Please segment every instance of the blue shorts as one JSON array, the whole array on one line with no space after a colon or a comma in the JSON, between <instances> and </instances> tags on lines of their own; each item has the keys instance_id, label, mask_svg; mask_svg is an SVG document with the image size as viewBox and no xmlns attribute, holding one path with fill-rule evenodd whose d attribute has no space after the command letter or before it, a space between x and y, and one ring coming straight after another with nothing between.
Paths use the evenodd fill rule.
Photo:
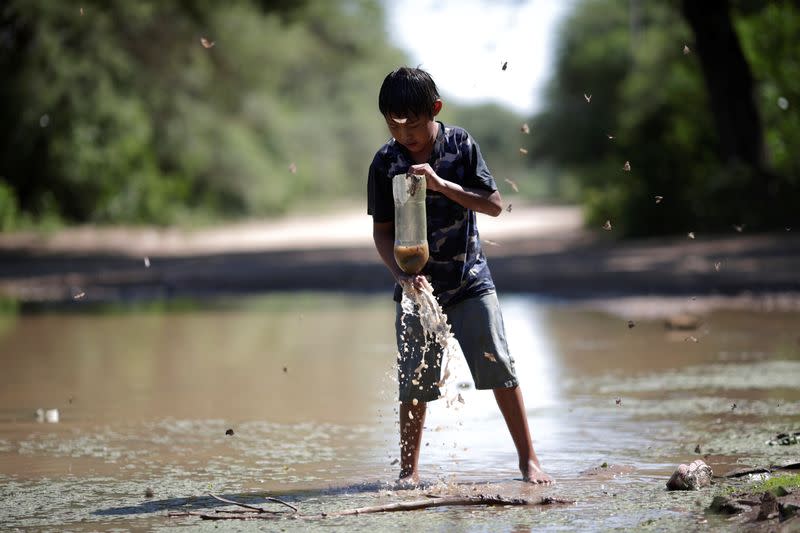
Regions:
<instances>
[{"instance_id":1,"label":"blue shorts","mask_svg":"<svg viewBox=\"0 0 800 533\"><path fill-rule=\"evenodd\" d=\"M509 354L500 307L495 291L481 296L469 298L447 308L445 312L453 334L460 346L472 375L476 389L510 388L519 385L514 370L514 360ZM431 339L426 340L417 314L403 315L399 302L396 308L396 332L398 351L398 366L399 400L407 403L415 399L422 402L434 401L440 397L438 384L442 368L442 347ZM420 368L423 354L428 365Z\"/></svg>"}]
</instances>

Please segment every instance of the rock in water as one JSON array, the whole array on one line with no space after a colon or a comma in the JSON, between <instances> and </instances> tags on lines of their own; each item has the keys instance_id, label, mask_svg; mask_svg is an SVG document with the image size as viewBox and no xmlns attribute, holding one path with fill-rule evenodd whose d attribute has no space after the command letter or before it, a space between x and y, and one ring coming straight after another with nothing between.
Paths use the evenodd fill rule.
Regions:
<instances>
[{"instance_id":1,"label":"rock in water","mask_svg":"<svg viewBox=\"0 0 800 533\"><path fill-rule=\"evenodd\" d=\"M779 516L779 508L778 501L774 493L768 492L764 492L761 497L759 513L756 520L768 520Z\"/></svg>"},{"instance_id":2,"label":"rock in water","mask_svg":"<svg viewBox=\"0 0 800 533\"><path fill-rule=\"evenodd\" d=\"M688 465L684 464L680 464L666 484L668 490L698 490L711 484L711 480L713 473L711 468L701 460L696 460Z\"/></svg>"},{"instance_id":3,"label":"rock in water","mask_svg":"<svg viewBox=\"0 0 800 533\"><path fill-rule=\"evenodd\" d=\"M710 511L718 514L735 515L750 511L752 509L747 505L742 504L729 497L719 495L715 496L708 509Z\"/></svg>"}]
</instances>

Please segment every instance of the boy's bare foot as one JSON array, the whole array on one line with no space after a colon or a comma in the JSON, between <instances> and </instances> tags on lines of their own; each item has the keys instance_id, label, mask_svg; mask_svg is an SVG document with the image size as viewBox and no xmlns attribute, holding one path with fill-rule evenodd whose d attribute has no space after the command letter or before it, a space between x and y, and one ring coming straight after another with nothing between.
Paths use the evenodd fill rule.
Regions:
<instances>
[{"instance_id":1,"label":"boy's bare foot","mask_svg":"<svg viewBox=\"0 0 800 533\"><path fill-rule=\"evenodd\" d=\"M416 471L408 473L401 471L400 477L395 483L395 490L409 489L413 489L419 486L419 476Z\"/></svg>"},{"instance_id":2,"label":"boy's bare foot","mask_svg":"<svg viewBox=\"0 0 800 533\"><path fill-rule=\"evenodd\" d=\"M542 470L538 464L531 460L520 465L520 470L522 474L523 481L535 484L548 485L556 484L554 478Z\"/></svg>"}]
</instances>

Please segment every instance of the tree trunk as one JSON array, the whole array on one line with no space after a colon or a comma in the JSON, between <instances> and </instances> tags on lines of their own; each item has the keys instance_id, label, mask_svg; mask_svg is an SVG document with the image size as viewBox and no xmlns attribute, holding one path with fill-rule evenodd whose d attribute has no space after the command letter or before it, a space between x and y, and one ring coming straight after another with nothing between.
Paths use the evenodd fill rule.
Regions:
<instances>
[{"instance_id":1,"label":"tree trunk","mask_svg":"<svg viewBox=\"0 0 800 533\"><path fill-rule=\"evenodd\" d=\"M682 12L695 34L694 49L699 59L720 144L720 155L727 169L725 178L716 182L727 184L717 189L714 200L729 205L728 211L735 214L739 224L746 223L753 230L773 229L784 226L794 210L787 201L786 183L767 167L763 129L754 94L754 81L731 20L729 0L682 0Z\"/></svg>"},{"instance_id":2,"label":"tree trunk","mask_svg":"<svg viewBox=\"0 0 800 533\"><path fill-rule=\"evenodd\" d=\"M720 141L721 155L726 163L742 163L760 172L765 169L764 147L762 127L753 92L753 79L732 24L729 0L682 0L682 11L695 35L695 50L699 59Z\"/></svg>"}]
</instances>

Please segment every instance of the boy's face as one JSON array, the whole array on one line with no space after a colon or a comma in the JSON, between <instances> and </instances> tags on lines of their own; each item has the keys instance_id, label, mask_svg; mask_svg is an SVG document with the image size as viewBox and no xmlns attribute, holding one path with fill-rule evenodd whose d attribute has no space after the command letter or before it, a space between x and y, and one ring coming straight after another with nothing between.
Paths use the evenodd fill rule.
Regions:
<instances>
[{"instance_id":1,"label":"boy's face","mask_svg":"<svg viewBox=\"0 0 800 533\"><path fill-rule=\"evenodd\" d=\"M421 115L413 115L406 117L402 117L392 114L385 115L385 119L390 133L394 139L405 147L413 155L419 155L427 159L433 147L437 133L437 124L434 119L441 109L442 105L441 99L434 103L431 116Z\"/></svg>"}]
</instances>

